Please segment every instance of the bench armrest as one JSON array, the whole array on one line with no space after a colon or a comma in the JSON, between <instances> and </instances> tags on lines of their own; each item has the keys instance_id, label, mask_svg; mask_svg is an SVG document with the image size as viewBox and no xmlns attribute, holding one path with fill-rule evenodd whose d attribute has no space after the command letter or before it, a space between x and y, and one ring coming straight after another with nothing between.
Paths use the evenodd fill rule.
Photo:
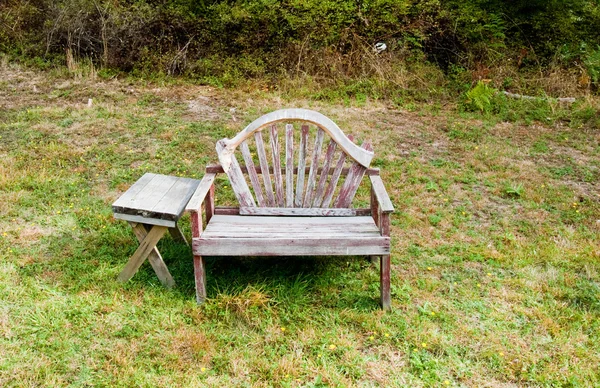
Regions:
<instances>
[{"instance_id":1,"label":"bench armrest","mask_svg":"<svg viewBox=\"0 0 600 388\"><path fill-rule=\"evenodd\" d=\"M186 207L186 212L197 212L200 210L201 206L210 190L210 189L214 182L216 175L215 173L206 173L202 179L196 190L190 199Z\"/></svg>"},{"instance_id":2,"label":"bench armrest","mask_svg":"<svg viewBox=\"0 0 600 388\"><path fill-rule=\"evenodd\" d=\"M387 192L383 184L381 177L377 175L370 175L369 178L371 182L372 192L374 196L378 203L378 207L380 211L384 214L388 214L393 212L394 208Z\"/></svg>"}]
</instances>

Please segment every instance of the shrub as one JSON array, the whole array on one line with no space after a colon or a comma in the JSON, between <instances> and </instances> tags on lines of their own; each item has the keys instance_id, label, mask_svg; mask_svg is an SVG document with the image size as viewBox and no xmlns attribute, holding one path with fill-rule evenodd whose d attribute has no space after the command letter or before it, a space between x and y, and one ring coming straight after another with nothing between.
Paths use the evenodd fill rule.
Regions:
<instances>
[{"instance_id":1,"label":"shrub","mask_svg":"<svg viewBox=\"0 0 600 388\"><path fill-rule=\"evenodd\" d=\"M220 77L277 77L282 74L307 75L334 83L348 84L348 78L356 79L372 78L397 90L413 87L402 75L403 71L425 69L428 74L416 73L416 87L428 92L437 89L438 75L434 77L434 85L429 84L430 63L434 63L454 81L459 92L474 79L488 78L490 67L503 67L511 58L518 68L550 63L561 52L561 67L585 63L587 71L597 85L599 48L582 54L577 49L582 45L595 46L600 39L600 12L597 0L532 1L470 0L366 0L358 2L349 0L219 0L212 1L174 0L167 1L141 0L118 1L110 0L5 0L0 3L0 51L23 58L41 58L45 61L64 60L68 52L75 60L90 59L96 66L143 74L154 72L169 75L186 75L201 79ZM377 42L386 42L387 51L375 53L373 47Z\"/></svg>"},{"instance_id":2,"label":"shrub","mask_svg":"<svg viewBox=\"0 0 600 388\"><path fill-rule=\"evenodd\" d=\"M598 90L600 83L600 45L596 49L589 52L584 60L584 64L588 74L594 87Z\"/></svg>"}]
</instances>

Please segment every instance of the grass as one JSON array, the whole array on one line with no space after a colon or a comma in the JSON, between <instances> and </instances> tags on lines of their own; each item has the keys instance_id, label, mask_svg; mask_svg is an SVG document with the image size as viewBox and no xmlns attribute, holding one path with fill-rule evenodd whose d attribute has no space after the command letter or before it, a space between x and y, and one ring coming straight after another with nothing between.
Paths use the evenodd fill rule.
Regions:
<instances>
[{"instance_id":1,"label":"grass","mask_svg":"<svg viewBox=\"0 0 600 388\"><path fill-rule=\"evenodd\" d=\"M543 121L524 116L529 108L522 104L514 121L505 121L508 113L473 113L450 108L400 110L381 101L336 102L280 96L275 92L245 93L184 84L165 85L66 78L5 66L0 82L0 364L0 386L310 386L598 386L600 357L600 135L596 121L576 119L567 111ZM115 279L137 244L127 224L112 218L110 204L145 171L200 178L207 163L215 161L214 140L233 135L261 113L285 106L314 108L335 119L345 131L372 139L384 180L397 209L392 222L392 313L378 310L378 269L363 258L208 259L208 302L199 308L194 302L192 257L188 248L166 238L158 246L178 285L172 290L163 289L147 262L128 284L120 284ZM223 178L216 189L221 198L232 200ZM188 219L181 224L189 237Z\"/></svg>"}]
</instances>

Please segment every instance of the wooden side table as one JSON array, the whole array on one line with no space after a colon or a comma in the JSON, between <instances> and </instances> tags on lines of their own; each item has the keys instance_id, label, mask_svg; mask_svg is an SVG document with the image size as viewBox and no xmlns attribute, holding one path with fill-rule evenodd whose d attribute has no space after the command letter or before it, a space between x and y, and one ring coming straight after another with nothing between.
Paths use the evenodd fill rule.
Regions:
<instances>
[{"instance_id":1,"label":"wooden side table","mask_svg":"<svg viewBox=\"0 0 600 388\"><path fill-rule=\"evenodd\" d=\"M115 218L128 221L131 226L140 244L118 277L120 281L126 282L132 277L147 258L162 284L171 288L175 283L156 246L157 243L168 230L174 238L188 244L177 224L195 190L199 184L199 180L150 173L146 173L112 204Z\"/></svg>"}]
</instances>

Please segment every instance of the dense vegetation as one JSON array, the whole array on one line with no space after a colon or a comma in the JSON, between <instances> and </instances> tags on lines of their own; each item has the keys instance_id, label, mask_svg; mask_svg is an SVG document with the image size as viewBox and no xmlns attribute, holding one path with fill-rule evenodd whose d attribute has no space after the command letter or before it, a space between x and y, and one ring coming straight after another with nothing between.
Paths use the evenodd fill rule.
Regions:
<instances>
[{"instance_id":1,"label":"dense vegetation","mask_svg":"<svg viewBox=\"0 0 600 388\"><path fill-rule=\"evenodd\" d=\"M115 70L145 74L184 75L206 82L231 83L248 78L276 81L282 76L311 77L321 83L345 84L362 80L358 87L373 90L417 89L420 85L430 92L438 86L469 86L478 79L491 79L496 87L521 91L527 88L517 81L522 74L546 75L561 72L563 90L542 81L527 86L551 94L591 90L596 91L600 76L600 4L598 0L519 0L508 2L497 0L442 1L436 0L284 0L214 0L210 1L178 0L58 0L9 0L0 4L0 51L14 57L33 60L41 66L59 62L69 65L84 60L110 76ZM372 47L379 42L385 42L387 49L377 55ZM372 83L385 83L374 89Z\"/></svg>"}]
</instances>

